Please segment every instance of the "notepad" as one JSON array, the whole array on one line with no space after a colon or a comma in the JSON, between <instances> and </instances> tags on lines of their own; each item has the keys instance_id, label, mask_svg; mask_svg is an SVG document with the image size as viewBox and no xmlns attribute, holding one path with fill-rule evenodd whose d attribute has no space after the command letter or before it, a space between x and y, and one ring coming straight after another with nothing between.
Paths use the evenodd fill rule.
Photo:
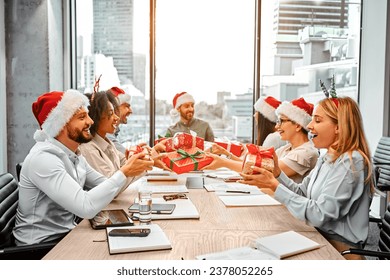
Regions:
<instances>
[{"instance_id":1,"label":"notepad","mask_svg":"<svg viewBox=\"0 0 390 280\"><path fill-rule=\"evenodd\" d=\"M118 236L109 236L109 232L116 227L107 228L107 237L109 249L110 254L126 253L159 250L173 249L170 241L163 230L156 224L149 224L151 225L135 226L131 227L132 229L139 228L150 228L150 233L148 236L144 237L126 236L128 237ZM123 226L119 228L124 228Z\"/></svg>"},{"instance_id":2,"label":"notepad","mask_svg":"<svg viewBox=\"0 0 390 280\"><path fill-rule=\"evenodd\" d=\"M294 231L285 232L269 236L259 238L255 240L255 247L259 250L273 255L280 259L319 248L321 245L314 241Z\"/></svg>"},{"instance_id":3,"label":"notepad","mask_svg":"<svg viewBox=\"0 0 390 280\"><path fill-rule=\"evenodd\" d=\"M270 196L266 194L262 194L260 195L248 195L222 196L218 196L221 201L226 205L224 206L233 206L237 207L242 206L265 206L276 205L280 205L282 204Z\"/></svg>"}]
</instances>

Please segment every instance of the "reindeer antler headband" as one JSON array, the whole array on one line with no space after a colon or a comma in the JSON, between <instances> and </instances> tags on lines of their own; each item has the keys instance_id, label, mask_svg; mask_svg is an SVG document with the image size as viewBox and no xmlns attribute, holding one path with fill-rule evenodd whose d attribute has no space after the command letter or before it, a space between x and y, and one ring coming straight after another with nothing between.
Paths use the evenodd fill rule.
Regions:
<instances>
[{"instance_id":1,"label":"reindeer antler headband","mask_svg":"<svg viewBox=\"0 0 390 280\"><path fill-rule=\"evenodd\" d=\"M337 98L338 98L336 91L335 84L334 74L331 79L331 84L329 90L329 92L326 88L324 84L320 78L320 85L326 97L331 99L338 108L338 102Z\"/></svg>"}]
</instances>

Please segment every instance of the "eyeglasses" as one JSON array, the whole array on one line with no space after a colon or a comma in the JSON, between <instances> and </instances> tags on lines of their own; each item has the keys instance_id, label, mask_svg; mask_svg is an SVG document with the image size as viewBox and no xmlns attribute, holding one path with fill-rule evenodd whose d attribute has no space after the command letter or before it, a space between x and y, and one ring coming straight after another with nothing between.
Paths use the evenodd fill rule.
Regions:
<instances>
[{"instance_id":1,"label":"eyeglasses","mask_svg":"<svg viewBox=\"0 0 390 280\"><path fill-rule=\"evenodd\" d=\"M166 202L167 201L178 199L188 199L186 195L187 194L181 193L176 194L164 195L163 194L163 198Z\"/></svg>"},{"instance_id":2,"label":"eyeglasses","mask_svg":"<svg viewBox=\"0 0 390 280\"><path fill-rule=\"evenodd\" d=\"M277 125L281 125L286 122L290 122L295 123L295 122L289 119L286 119L278 118L276 122Z\"/></svg>"}]
</instances>

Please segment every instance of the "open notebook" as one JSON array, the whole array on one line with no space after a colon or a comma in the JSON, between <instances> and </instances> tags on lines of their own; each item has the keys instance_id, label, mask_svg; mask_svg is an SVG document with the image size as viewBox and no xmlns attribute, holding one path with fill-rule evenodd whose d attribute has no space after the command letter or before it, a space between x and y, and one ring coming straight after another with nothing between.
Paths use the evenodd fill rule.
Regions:
<instances>
[{"instance_id":1,"label":"open notebook","mask_svg":"<svg viewBox=\"0 0 390 280\"><path fill-rule=\"evenodd\" d=\"M110 236L109 232L116 228L114 227L107 228L107 237L109 249L109 254L125 253L146 251L171 249L172 247L170 241L162 229L156 224L152 224L148 225L137 226L127 227L121 227L121 229L128 228L134 229L139 228L146 229L150 229L150 233L147 237L125 236Z\"/></svg>"},{"instance_id":2,"label":"open notebook","mask_svg":"<svg viewBox=\"0 0 390 280\"><path fill-rule=\"evenodd\" d=\"M321 245L314 241L294 231L285 232L255 239L254 246L255 248L247 246L245 247L234 248L229 250L196 256L196 259L203 260L273 260L282 259L294 255L306 252L320 247Z\"/></svg>"},{"instance_id":3,"label":"open notebook","mask_svg":"<svg viewBox=\"0 0 390 280\"><path fill-rule=\"evenodd\" d=\"M315 249L319 248L321 245L314 241L294 231L288 231L281 233L277 234L259 238L255 240L255 247L259 250L271 254L280 259Z\"/></svg>"}]
</instances>

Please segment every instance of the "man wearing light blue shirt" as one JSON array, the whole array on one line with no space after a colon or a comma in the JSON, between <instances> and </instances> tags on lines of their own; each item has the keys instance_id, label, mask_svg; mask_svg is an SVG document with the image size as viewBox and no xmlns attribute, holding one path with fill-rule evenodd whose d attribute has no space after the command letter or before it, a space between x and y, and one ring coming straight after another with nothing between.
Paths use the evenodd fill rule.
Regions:
<instances>
[{"instance_id":1,"label":"man wearing light blue shirt","mask_svg":"<svg viewBox=\"0 0 390 280\"><path fill-rule=\"evenodd\" d=\"M108 179L90 167L78 150L79 144L89 142L92 138L89 129L93 122L88 115L88 99L78 91L69 90L65 92L52 92L41 95L33 105L33 112L41 128L34 134L34 138L37 142L32 148L24 161L20 176L19 191L19 201L16 219L16 224L13 232L17 245L33 244L60 239L76 226L75 217L92 218L101 210L106 207L119 192L121 188L126 182L127 177L140 175L144 170L152 170L153 160L145 160L142 153L132 156L125 165Z\"/></svg>"}]
</instances>

